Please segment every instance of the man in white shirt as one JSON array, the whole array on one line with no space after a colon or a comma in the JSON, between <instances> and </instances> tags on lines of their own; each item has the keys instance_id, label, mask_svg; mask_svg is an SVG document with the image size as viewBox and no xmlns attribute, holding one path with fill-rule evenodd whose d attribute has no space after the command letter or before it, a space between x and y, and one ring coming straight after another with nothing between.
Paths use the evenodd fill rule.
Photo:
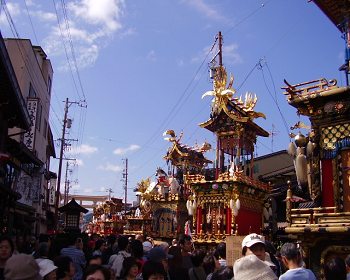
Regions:
<instances>
[{"instance_id":1,"label":"man in white shirt","mask_svg":"<svg viewBox=\"0 0 350 280\"><path fill-rule=\"evenodd\" d=\"M316 280L316 278L314 274L311 270L304 268L301 265L302 261L302 257L301 256L300 251L296 244L292 243L285 243L282 247L280 251L281 256L284 266L289 269L283 274L279 277L279 280Z\"/></svg>"},{"instance_id":2,"label":"man in white shirt","mask_svg":"<svg viewBox=\"0 0 350 280\"><path fill-rule=\"evenodd\" d=\"M123 263L124 259L131 256L127 251L126 252L129 242L128 238L125 236L119 236L118 241L118 253L111 256L108 263L111 268L114 272L117 278L118 276L119 278Z\"/></svg>"}]
</instances>

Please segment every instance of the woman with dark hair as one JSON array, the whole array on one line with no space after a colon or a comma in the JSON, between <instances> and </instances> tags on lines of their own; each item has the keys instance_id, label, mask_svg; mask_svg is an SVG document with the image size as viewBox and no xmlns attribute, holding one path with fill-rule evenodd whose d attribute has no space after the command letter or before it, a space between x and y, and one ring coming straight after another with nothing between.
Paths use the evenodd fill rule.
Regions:
<instances>
[{"instance_id":1,"label":"woman with dark hair","mask_svg":"<svg viewBox=\"0 0 350 280\"><path fill-rule=\"evenodd\" d=\"M162 280L166 279L166 273L162 264L162 263L150 261L147 261L144 265L142 271L142 279L145 280Z\"/></svg>"},{"instance_id":2,"label":"woman with dark hair","mask_svg":"<svg viewBox=\"0 0 350 280\"><path fill-rule=\"evenodd\" d=\"M57 280L71 280L75 274L75 270L74 265L71 258L67 256L58 256L54 261L54 265L57 266Z\"/></svg>"},{"instance_id":3,"label":"woman with dark hair","mask_svg":"<svg viewBox=\"0 0 350 280\"><path fill-rule=\"evenodd\" d=\"M188 270L183 267L183 259L181 249L179 246L173 246L169 248L169 255L173 256L172 258L168 259L168 268L169 266L168 272L170 279L171 280L189 280Z\"/></svg>"},{"instance_id":4,"label":"woman with dark hair","mask_svg":"<svg viewBox=\"0 0 350 280\"><path fill-rule=\"evenodd\" d=\"M203 261L206 254L205 251L198 249L192 253L191 258L193 265L193 266L189 271L189 276L191 280L206 280L207 275L203 267Z\"/></svg>"},{"instance_id":5,"label":"woman with dark hair","mask_svg":"<svg viewBox=\"0 0 350 280\"><path fill-rule=\"evenodd\" d=\"M98 255L102 256L102 255L106 248L106 242L102 239L98 239L95 243L94 251L93 251L92 255L94 256Z\"/></svg>"},{"instance_id":6,"label":"woman with dark hair","mask_svg":"<svg viewBox=\"0 0 350 280\"><path fill-rule=\"evenodd\" d=\"M12 255L14 251L14 244L11 238L6 236L2 236L1 238L0 236L0 280L3 280L4 278L4 269L6 262Z\"/></svg>"},{"instance_id":7,"label":"woman with dark hair","mask_svg":"<svg viewBox=\"0 0 350 280\"><path fill-rule=\"evenodd\" d=\"M136 278L139 273L139 266L137 262L136 258L132 257L128 257L124 259L122 268L120 276L120 279L127 280L132 280L136 279Z\"/></svg>"},{"instance_id":8,"label":"woman with dark hair","mask_svg":"<svg viewBox=\"0 0 350 280\"><path fill-rule=\"evenodd\" d=\"M111 275L110 271L106 268L100 265L91 265L87 267L84 274L84 280L111 280Z\"/></svg>"},{"instance_id":9,"label":"woman with dark hair","mask_svg":"<svg viewBox=\"0 0 350 280\"><path fill-rule=\"evenodd\" d=\"M226 267L221 267L219 270L215 271L212 275L211 280L221 280L232 279L233 275L233 267L231 266L224 266Z\"/></svg>"},{"instance_id":10,"label":"woman with dark hair","mask_svg":"<svg viewBox=\"0 0 350 280\"><path fill-rule=\"evenodd\" d=\"M131 256L135 258L139 268L139 271L137 272L141 273L143 265L144 265L145 261L143 257L144 252L143 251L143 246L142 241L134 239L136 240L132 240L130 244Z\"/></svg>"},{"instance_id":11,"label":"woman with dark hair","mask_svg":"<svg viewBox=\"0 0 350 280\"><path fill-rule=\"evenodd\" d=\"M213 251L215 252L209 253L204 257L203 262L203 267L207 275L207 276L206 280L211 280L211 278L214 272L215 272L221 268L221 265L219 261L219 255L217 251Z\"/></svg>"},{"instance_id":12,"label":"woman with dark hair","mask_svg":"<svg viewBox=\"0 0 350 280\"><path fill-rule=\"evenodd\" d=\"M324 268L324 275L326 280L346 280L347 275L345 261L341 258L337 256L331 258L325 263Z\"/></svg>"}]
</instances>

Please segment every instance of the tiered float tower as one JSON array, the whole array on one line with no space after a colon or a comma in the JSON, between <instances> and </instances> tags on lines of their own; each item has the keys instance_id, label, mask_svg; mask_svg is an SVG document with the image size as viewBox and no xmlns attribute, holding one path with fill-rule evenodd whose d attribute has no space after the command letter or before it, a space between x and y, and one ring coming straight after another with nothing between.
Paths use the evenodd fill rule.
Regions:
<instances>
[{"instance_id":1,"label":"tiered float tower","mask_svg":"<svg viewBox=\"0 0 350 280\"><path fill-rule=\"evenodd\" d=\"M194 174L202 170L211 161L206 159L203 154L206 151L211 147L208 143L204 143L201 147L195 148L189 147L181 143L182 133L178 138L173 130L167 130L164 135L170 136L164 139L172 143L164 159L168 162L168 173L164 172L162 169L158 168L156 173L157 181L152 183L150 179L142 180L138 185L137 192L141 200L140 204L141 210L138 218L134 217L128 221L134 225L136 220L142 220L142 227L139 228L144 233L156 239L162 239L177 238L179 234L185 232L185 224L189 216L186 207L186 200L190 193L189 186L184 183L183 178L183 173Z\"/></svg>"},{"instance_id":2,"label":"tiered float tower","mask_svg":"<svg viewBox=\"0 0 350 280\"><path fill-rule=\"evenodd\" d=\"M214 133L216 137L216 149L215 170L211 173L206 171L195 174L184 174L184 183L190 187L192 194L189 198L187 205L193 212L193 238L196 243L221 242L229 235L244 235L250 232L260 232L262 227L262 221L263 203L270 189L268 185L253 179L254 147L258 136L267 137L269 133L255 123L254 119L265 115L254 111L257 100L256 94L246 93L244 98L235 96L235 91L232 87L233 77L227 82L227 74L222 62L222 36L220 31L217 37L219 51L212 61L211 69L211 76L213 80L213 90L205 93L202 97L209 96L213 97L209 120L199 125ZM218 58L218 63L214 62Z\"/></svg>"}]
</instances>

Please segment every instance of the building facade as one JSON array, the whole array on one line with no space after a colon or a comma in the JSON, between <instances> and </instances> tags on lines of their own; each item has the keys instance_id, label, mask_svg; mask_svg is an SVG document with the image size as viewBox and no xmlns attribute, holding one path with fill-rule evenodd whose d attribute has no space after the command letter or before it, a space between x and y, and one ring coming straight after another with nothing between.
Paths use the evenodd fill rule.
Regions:
<instances>
[{"instance_id":1,"label":"building facade","mask_svg":"<svg viewBox=\"0 0 350 280\"><path fill-rule=\"evenodd\" d=\"M26 39L5 39L5 43L18 83L21 93L26 103L26 106L30 116L31 124L30 128L25 131L19 128L12 128L9 130L10 140L14 146L18 145L35 159L35 164L30 163L25 165L21 170L13 187L14 191L18 192L22 196L17 202L14 216L17 226L16 234L36 235L47 231L47 220L53 220L47 218L50 198L49 189L55 188L54 183L55 174L49 171L51 157L55 155L52 133L49 124L49 117L53 71L51 63L43 50L40 46L33 46L30 40Z\"/></svg>"}]
</instances>

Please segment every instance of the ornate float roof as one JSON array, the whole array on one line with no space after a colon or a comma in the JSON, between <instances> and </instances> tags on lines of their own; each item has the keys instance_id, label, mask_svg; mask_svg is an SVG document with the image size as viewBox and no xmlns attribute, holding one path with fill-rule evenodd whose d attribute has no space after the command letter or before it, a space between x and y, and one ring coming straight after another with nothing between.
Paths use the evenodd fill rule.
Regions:
<instances>
[{"instance_id":1,"label":"ornate float roof","mask_svg":"<svg viewBox=\"0 0 350 280\"><path fill-rule=\"evenodd\" d=\"M348 16L350 12L350 2L347 0L313 0L313 1L324 13L342 33L343 31L344 25L348 19Z\"/></svg>"},{"instance_id":2,"label":"ornate float roof","mask_svg":"<svg viewBox=\"0 0 350 280\"><path fill-rule=\"evenodd\" d=\"M220 174L218 179L210 181L206 180L204 175L197 174L195 175L185 175L185 180L187 184L194 185L198 187L192 187L198 191L200 191L209 192L212 184L217 184L218 189L231 190L233 186L233 184L238 183L239 185L243 185L256 188L264 192L269 192L271 188L270 185L254 179L250 177L245 175L241 172L234 172L233 174L229 172L225 172Z\"/></svg>"},{"instance_id":3,"label":"ornate float roof","mask_svg":"<svg viewBox=\"0 0 350 280\"><path fill-rule=\"evenodd\" d=\"M211 149L211 145L205 141L201 146L195 147L190 147L181 143L182 133L178 139L177 139L175 134L173 130L168 130L163 134L172 136L164 139L172 142L172 147L170 147L167 153L164 157L165 160L169 160L175 166L182 166L186 165L190 167L203 168L207 164L213 162L204 157L203 153Z\"/></svg>"},{"instance_id":4,"label":"ornate float roof","mask_svg":"<svg viewBox=\"0 0 350 280\"><path fill-rule=\"evenodd\" d=\"M227 85L227 75L224 66L215 67L215 73L213 85L213 90L207 92L203 94L202 99L206 96L213 96L210 119L198 125L216 133L223 130L230 131L234 130L236 125L244 126L256 131L257 135L266 137L270 134L252 121L255 119L261 117L266 118L264 114L259 112L254 111L255 106L258 99L255 94L247 92L243 101L242 96L238 97L233 97L236 92L232 87L233 81L233 76L231 75L229 83Z\"/></svg>"},{"instance_id":5,"label":"ornate float roof","mask_svg":"<svg viewBox=\"0 0 350 280\"><path fill-rule=\"evenodd\" d=\"M305 82L293 85L290 84L284 79L286 86L281 88L285 90L284 94L286 95L289 104L298 109L298 113L308 116L315 116L333 112L338 114L344 112L349 108L348 102L343 102L349 95L350 87L337 87L337 80L327 80L324 78Z\"/></svg>"}]
</instances>

